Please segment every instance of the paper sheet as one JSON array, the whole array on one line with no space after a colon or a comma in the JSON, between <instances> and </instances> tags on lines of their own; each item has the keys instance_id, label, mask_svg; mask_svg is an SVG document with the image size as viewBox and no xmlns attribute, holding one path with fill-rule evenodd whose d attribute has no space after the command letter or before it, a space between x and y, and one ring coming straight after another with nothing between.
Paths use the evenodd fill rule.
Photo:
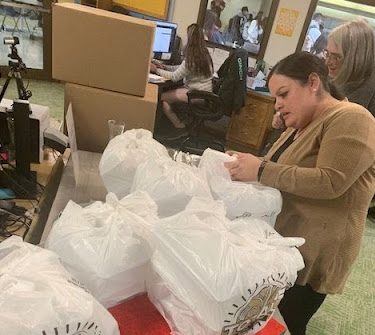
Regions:
<instances>
[{"instance_id":1,"label":"paper sheet","mask_svg":"<svg viewBox=\"0 0 375 335\"><path fill-rule=\"evenodd\" d=\"M148 78L148 82L151 83L161 83L165 82L165 78L162 77L158 75L151 73L149 73Z\"/></svg>"}]
</instances>

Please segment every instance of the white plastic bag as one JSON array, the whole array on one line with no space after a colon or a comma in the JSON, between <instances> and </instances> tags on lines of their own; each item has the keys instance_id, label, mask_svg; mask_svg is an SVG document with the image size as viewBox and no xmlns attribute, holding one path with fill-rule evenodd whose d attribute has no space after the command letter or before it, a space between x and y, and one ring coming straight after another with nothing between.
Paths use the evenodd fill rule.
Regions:
<instances>
[{"instance_id":1,"label":"white plastic bag","mask_svg":"<svg viewBox=\"0 0 375 335\"><path fill-rule=\"evenodd\" d=\"M13 236L4 241L0 245L0 334L5 335L78 334L98 335L96 334L119 335L117 323L107 310L96 301L94 297L90 294L64 269L55 253L27 243L23 242L21 238Z\"/></svg>"},{"instance_id":2,"label":"white plastic bag","mask_svg":"<svg viewBox=\"0 0 375 335\"><path fill-rule=\"evenodd\" d=\"M198 166L205 174L209 183L212 177L221 177L227 180L231 180L230 174L228 170L224 165L224 162L229 162L237 159L236 158L227 154L208 148L203 153Z\"/></svg>"},{"instance_id":3,"label":"white plastic bag","mask_svg":"<svg viewBox=\"0 0 375 335\"><path fill-rule=\"evenodd\" d=\"M158 216L163 217L173 215L183 210L191 199L194 196L212 199L212 195L204 175L199 168L161 157L157 159L151 158L139 165L136 172L131 190L133 192L137 190L147 191L151 197L155 201L158 206Z\"/></svg>"},{"instance_id":4,"label":"white plastic bag","mask_svg":"<svg viewBox=\"0 0 375 335\"><path fill-rule=\"evenodd\" d=\"M273 227L277 217L281 210L282 202L281 193L276 189L262 185L258 183L249 183L232 181L229 172L224 166L224 162L236 160L235 157L210 149L206 149L203 154L198 167L203 170L207 178L213 195L215 199L222 200L225 204L228 218L233 219L241 217L252 217L259 218L266 221Z\"/></svg>"},{"instance_id":5,"label":"white plastic bag","mask_svg":"<svg viewBox=\"0 0 375 335\"><path fill-rule=\"evenodd\" d=\"M264 186L258 183L249 183L233 181L218 177L212 177L210 185L214 198L222 200L225 204L228 218L233 219L241 217L252 217L259 218L268 222L272 226L274 226L277 216L280 212L282 207L282 199L280 191L274 188Z\"/></svg>"},{"instance_id":6,"label":"white plastic bag","mask_svg":"<svg viewBox=\"0 0 375 335\"><path fill-rule=\"evenodd\" d=\"M161 144L153 139L150 131L142 129L132 129L112 139L108 144L103 153L99 166L99 170L105 186L109 192L115 193L119 199L129 194L133 179L136 169L140 163L151 157L164 157L169 158L167 149Z\"/></svg>"},{"instance_id":7,"label":"white plastic bag","mask_svg":"<svg viewBox=\"0 0 375 335\"><path fill-rule=\"evenodd\" d=\"M245 218L239 218L232 221L230 223L228 226L230 232L236 235L240 236L245 239L254 239L259 242L272 246L279 247L297 247L301 246L304 242L304 238L294 237L284 237L279 234L274 228L270 226L268 222L257 218L251 217L247 217Z\"/></svg>"},{"instance_id":8,"label":"white plastic bag","mask_svg":"<svg viewBox=\"0 0 375 335\"><path fill-rule=\"evenodd\" d=\"M114 194L108 193L106 203L96 202L85 208L78 205L71 201L67 205L59 219L54 224L46 242L46 248L54 251L60 256L63 263L74 276L84 283L96 298L108 308L133 295L145 291L145 278L151 251L144 239L137 235L135 231L140 234L145 233L156 218L156 205L146 193L140 192L128 196L118 201Z\"/></svg>"},{"instance_id":9,"label":"white plastic bag","mask_svg":"<svg viewBox=\"0 0 375 335\"><path fill-rule=\"evenodd\" d=\"M224 216L217 212L188 209L180 214L160 220L153 230L158 249L152 257L152 267L175 298L182 302L206 330L203 334L225 334L231 330L247 329L248 334L253 334L261 328L272 314L281 299L286 288L290 287L296 279L298 271L304 266L301 254L294 246L299 243L303 243L303 239L290 240L282 246L263 243L249 233L242 236L234 229L233 224ZM180 322L187 326L183 321L186 313L184 309L179 312L175 311L176 318L172 321L181 333ZM246 223L241 231L246 229Z\"/></svg>"},{"instance_id":10,"label":"white plastic bag","mask_svg":"<svg viewBox=\"0 0 375 335\"><path fill-rule=\"evenodd\" d=\"M171 334L176 335L216 335L215 331L210 331L195 315L193 311L188 306L188 305L180 300L174 295L154 269L151 269L147 283L147 290L149 299L154 305L167 322L171 330ZM156 262L159 255L156 254L155 261Z\"/></svg>"}]
</instances>

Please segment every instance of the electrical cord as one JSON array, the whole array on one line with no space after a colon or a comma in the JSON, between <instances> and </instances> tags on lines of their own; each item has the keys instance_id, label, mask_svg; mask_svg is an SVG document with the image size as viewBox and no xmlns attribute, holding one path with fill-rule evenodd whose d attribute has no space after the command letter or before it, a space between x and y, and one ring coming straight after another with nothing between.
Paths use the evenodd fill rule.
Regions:
<instances>
[{"instance_id":1,"label":"electrical cord","mask_svg":"<svg viewBox=\"0 0 375 335\"><path fill-rule=\"evenodd\" d=\"M16 215L4 209L0 209L0 237L7 238L13 235L24 227L25 231L23 233L22 238L24 239L31 226L32 218L26 215Z\"/></svg>"},{"instance_id":2,"label":"electrical cord","mask_svg":"<svg viewBox=\"0 0 375 335\"><path fill-rule=\"evenodd\" d=\"M25 176L25 178L31 182L35 183L40 187L42 192L43 192L44 188L44 185L41 184L35 180L32 179ZM12 168L14 169L12 170L16 170L16 165L15 167L12 163L8 162L7 165L8 165Z\"/></svg>"}]
</instances>

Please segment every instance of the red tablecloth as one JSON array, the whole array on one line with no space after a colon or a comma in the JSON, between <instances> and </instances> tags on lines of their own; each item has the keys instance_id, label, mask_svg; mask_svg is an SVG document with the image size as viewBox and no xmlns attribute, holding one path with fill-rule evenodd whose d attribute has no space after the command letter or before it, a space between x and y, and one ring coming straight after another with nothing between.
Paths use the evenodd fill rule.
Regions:
<instances>
[{"instance_id":1,"label":"red tablecloth","mask_svg":"<svg viewBox=\"0 0 375 335\"><path fill-rule=\"evenodd\" d=\"M170 329L167 323L148 298L146 294L137 296L136 296L136 297L123 303L109 309L109 311L118 322L121 335L170 335ZM267 324L257 335L281 335L285 331L285 327L272 318Z\"/></svg>"}]
</instances>

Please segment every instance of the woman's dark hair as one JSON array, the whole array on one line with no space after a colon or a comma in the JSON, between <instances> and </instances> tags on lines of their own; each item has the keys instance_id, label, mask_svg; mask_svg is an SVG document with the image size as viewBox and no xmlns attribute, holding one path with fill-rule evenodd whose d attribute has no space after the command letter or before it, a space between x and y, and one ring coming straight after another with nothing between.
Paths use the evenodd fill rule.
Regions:
<instances>
[{"instance_id":1,"label":"woman's dark hair","mask_svg":"<svg viewBox=\"0 0 375 335\"><path fill-rule=\"evenodd\" d=\"M302 85L306 85L308 83L309 77L313 72L318 75L321 81L323 88L335 98L339 100L343 100L344 96L340 90L330 81L328 68L323 60L314 55L313 55L308 52L297 52L286 57L277 63L271 70L267 80L269 82L273 75L276 74L283 75L292 79L299 81Z\"/></svg>"},{"instance_id":2,"label":"woman's dark hair","mask_svg":"<svg viewBox=\"0 0 375 335\"><path fill-rule=\"evenodd\" d=\"M203 30L196 24L192 24L188 26L187 31L188 38L187 43L185 50L185 61L187 69L193 74L197 76L201 76L208 77L213 74L213 65L212 60L207 49L205 40L204 39Z\"/></svg>"}]
</instances>

